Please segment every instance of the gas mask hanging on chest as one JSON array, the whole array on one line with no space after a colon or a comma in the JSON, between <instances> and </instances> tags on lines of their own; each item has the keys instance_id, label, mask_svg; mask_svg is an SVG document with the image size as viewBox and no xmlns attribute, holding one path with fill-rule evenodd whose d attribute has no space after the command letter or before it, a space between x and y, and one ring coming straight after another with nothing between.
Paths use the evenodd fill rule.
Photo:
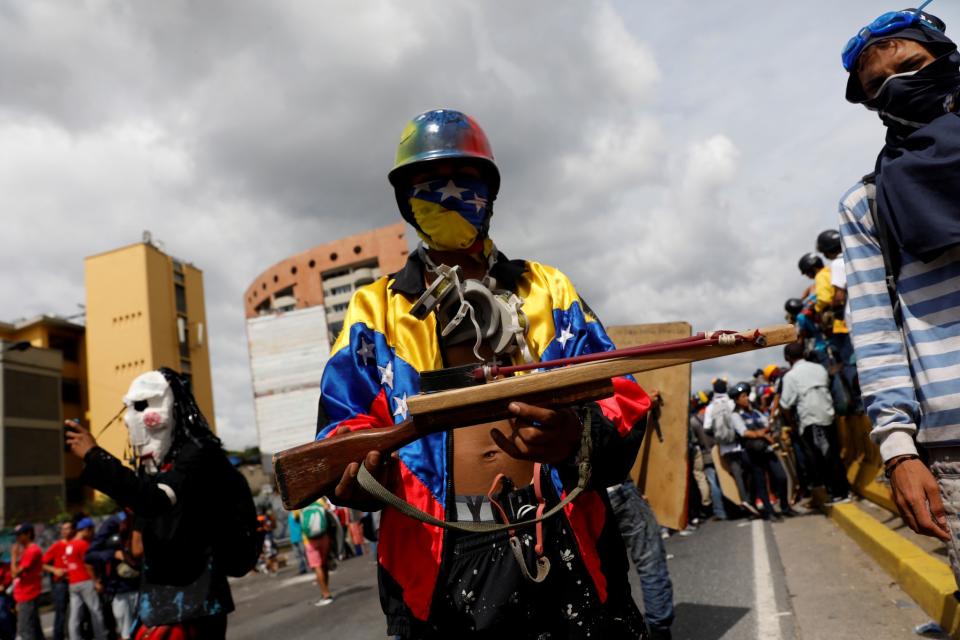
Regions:
<instances>
[{"instance_id":1,"label":"gas mask hanging on chest","mask_svg":"<svg viewBox=\"0 0 960 640\"><path fill-rule=\"evenodd\" d=\"M149 474L156 474L172 445L174 432L174 399L173 392L166 378L159 371L151 371L137 377L132 383L123 401L127 408L124 419L128 431L131 445L141 467Z\"/></svg>"},{"instance_id":2,"label":"gas mask hanging on chest","mask_svg":"<svg viewBox=\"0 0 960 640\"><path fill-rule=\"evenodd\" d=\"M449 267L445 265L434 265L422 245L418 250L425 266L437 276L434 281L412 307L410 313L422 321L435 311L442 345L472 344L474 355L479 363L485 360L480 352L481 345L486 344L496 358L517 356L524 362L533 362L525 337L528 321L522 309L523 300L511 291L498 289L494 278L488 276L481 280L470 279L462 280L460 267Z\"/></svg>"}]
</instances>

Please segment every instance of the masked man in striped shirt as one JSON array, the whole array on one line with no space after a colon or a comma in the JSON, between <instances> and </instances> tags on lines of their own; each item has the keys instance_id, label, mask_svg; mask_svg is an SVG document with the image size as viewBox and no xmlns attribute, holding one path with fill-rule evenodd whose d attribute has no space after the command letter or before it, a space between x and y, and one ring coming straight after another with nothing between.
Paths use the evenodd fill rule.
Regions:
<instances>
[{"instance_id":1,"label":"masked man in striped shirt","mask_svg":"<svg viewBox=\"0 0 960 640\"><path fill-rule=\"evenodd\" d=\"M896 504L912 530L945 540L955 576L960 580L960 519L960 300L960 135L960 117L956 112L960 75L960 54L940 19L916 9L885 13L852 37L843 52L843 65L849 73L846 98L877 112L886 128L886 142L876 162L876 171L844 195L840 205L840 225L848 282L853 337L865 406L874 427L871 435L880 448Z\"/></svg>"}]
</instances>

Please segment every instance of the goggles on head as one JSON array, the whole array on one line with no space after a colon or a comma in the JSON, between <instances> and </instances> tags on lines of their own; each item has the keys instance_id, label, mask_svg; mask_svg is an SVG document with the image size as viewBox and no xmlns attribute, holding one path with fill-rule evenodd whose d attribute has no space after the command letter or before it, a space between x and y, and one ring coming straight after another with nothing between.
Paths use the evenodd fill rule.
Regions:
<instances>
[{"instance_id":1,"label":"goggles on head","mask_svg":"<svg viewBox=\"0 0 960 640\"><path fill-rule=\"evenodd\" d=\"M841 58L844 69L849 72L852 70L859 56L873 37L888 35L918 23L923 26L943 32L945 28L945 24L937 18L923 13L922 10L933 0L926 0L916 9L886 12L864 27L848 41L842 52Z\"/></svg>"}]
</instances>

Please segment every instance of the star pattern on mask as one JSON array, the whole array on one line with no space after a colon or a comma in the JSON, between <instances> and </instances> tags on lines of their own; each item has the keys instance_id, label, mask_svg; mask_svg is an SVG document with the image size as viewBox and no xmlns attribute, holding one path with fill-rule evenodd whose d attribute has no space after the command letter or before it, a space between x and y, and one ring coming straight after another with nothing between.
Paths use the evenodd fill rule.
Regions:
<instances>
[{"instance_id":1,"label":"star pattern on mask","mask_svg":"<svg viewBox=\"0 0 960 640\"><path fill-rule=\"evenodd\" d=\"M561 347L565 349L566 344L569 340L573 339L574 335L571 331L571 323L568 323L566 327L561 329L560 335L557 339Z\"/></svg>"},{"instance_id":2,"label":"star pattern on mask","mask_svg":"<svg viewBox=\"0 0 960 640\"><path fill-rule=\"evenodd\" d=\"M393 412L393 416L398 416L402 419L406 419L409 412L407 404L407 395L405 392L402 397L394 397L393 399L395 403L395 408Z\"/></svg>"},{"instance_id":3,"label":"star pattern on mask","mask_svg":"<svg viewBox=\"0 0 960 640\"><path fill-rule=\"evenodd\" d=\"M430 193L431 191L429 182L425 182L413 185L413 191L412 195L415 196L419 193L422 192Z\"/></svg>"},{"instance_id":4,"label":"star pattern on mask","mask_svg":"<svg viewBox=\"0 0 960 640\"><path fill-rule=\"evenodd\" d=\"M474 195L474 198L464 201L465 203L474 205L478 213L487 205L487 200L479 195Z\"/></svg>"},{"instance_id":5,"label":"star pattern on mask","mask_svg":"<svg viewBox=\"0 0 960 640\"><path fill-rule=\"evenodd\" d=\"M393 389L394 375L392 362L388 362L386 367L382 367L378 365L378 370L380 374L380 384L390 389Z\"/></svg>"},{"instance_id":6,"label":"star pattern on mask","mask_svg":"<svg viewBox=\"0 0 960 640\"><path fill-rule=\"evenodd\" d=\"M450 198L454 198L462 201L462 194L469 189L459 187L450 179L445 186L437 190L437 193L441 194L441 201Z\"/></svg>"},{"instance_id":7,"label":"star pattern on mask","mask_svg":"<svg viewBox=\"0 0 960 640\"><path fill-rule=\"evenodd\" d=\"M368 341L361 335L360 342L360 347L356 352L363 361L363 365L368 365L371 358L375 360L375 351L374 344Z\"/></svg>"}]
</instances>

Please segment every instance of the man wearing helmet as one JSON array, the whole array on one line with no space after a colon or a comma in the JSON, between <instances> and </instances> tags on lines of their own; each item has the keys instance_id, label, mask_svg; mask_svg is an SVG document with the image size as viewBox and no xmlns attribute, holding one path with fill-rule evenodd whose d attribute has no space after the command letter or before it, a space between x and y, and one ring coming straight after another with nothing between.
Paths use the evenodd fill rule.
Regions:
<instances>
[{"instance_id":1,"label":"man wearing helmet","mask_svg":"<svg viewBox=\"0 0 960 640\"><path fill-rule=\"evenodd\" d=\"M770 432L769 422L766 416L752 406L749 396L752 387L746 382L739 382L729 390L729 396L733 401L736 408L732 415L734 429L739 437L747 458L753 479L751 500L755 503L758 497L764 506L763 520L775 520L796 515L789 503L787 477L780 462L771 447L775 442ZM770 499L767 480L768 475L770 480L769 485L777 495L779 502L779 515L773 508Z\"/></svg>"},{"instance_id":2,"label":"man wearing helmet","mask_svg":"<svg viewBox=\"0 0 960 640\"><path fill-rule=\"evenodd\" d=\"M957 538L960 533L960 369L957 364L960 359L960 246L960 117L957 112L960 83L960 56L941 19L922 11L922 7L885 13L855 34L843 51L842 59L847 75L846 99L877 112L886 129L885 143L875 163L875 173L863 179L840 200L840 228L847 274L853 340L865 408L874 426L871 436L880 448L896 505L912 530L946 540L951 565L960 585L960 561Z\"/></svg>"},{"instance_id":3,"label":"man wearing helmet","mask_svg":"<svg viewBox=\"0 0 960 640\"><path fill-rule=\"evenodd\" d=\"M577 485L577 453L584 431L592 438L590 486L563 512L539 526L507 533L469 533L424 523L391 507L383 508L378 549L380 593L389 634L405 638L492 637L528 638L645 637L643 621L630 595L625 549L604 488L626 478L641 441L650 399L631 378L617 378L613 398L557 411L517 402L510 403L511 419L426 436L389 458L371 451L363 465L397 498L445 523L519 521L554 505ZM506 259L487 234L501 178L485 134L471 117L445 108L420 114L404 128L390 179L401 214L423 240L403 269L355 292L322 378L317 438L370 427L390 427L408 417L406 399L420 391L419 372L498 358L502 361L543 360L614 348L600 324L561 271L532 261ZM349 465L333 500L370 511L384 507L357 483L358 464Z\"/></svg>"},{"instance_id":4,"label":"man wearing helmet","mask_svg":"<svg viewBox=\"0 0 960 640\"><path fill-rule=\"evenodd\" d=\"M817 309L822 309L832 317L832 325L829 339L835 355L841 366L840 372L850 394L853 406L860 406L859 386L856 380L856 359L846 320L848 308L846 274L843 258L840 233L834 229L828 229L818 235L816 245L817 249L829 262L830 283L828 290L825 286L823 292L817 290Z\"/></svg>"}]
</instances>

